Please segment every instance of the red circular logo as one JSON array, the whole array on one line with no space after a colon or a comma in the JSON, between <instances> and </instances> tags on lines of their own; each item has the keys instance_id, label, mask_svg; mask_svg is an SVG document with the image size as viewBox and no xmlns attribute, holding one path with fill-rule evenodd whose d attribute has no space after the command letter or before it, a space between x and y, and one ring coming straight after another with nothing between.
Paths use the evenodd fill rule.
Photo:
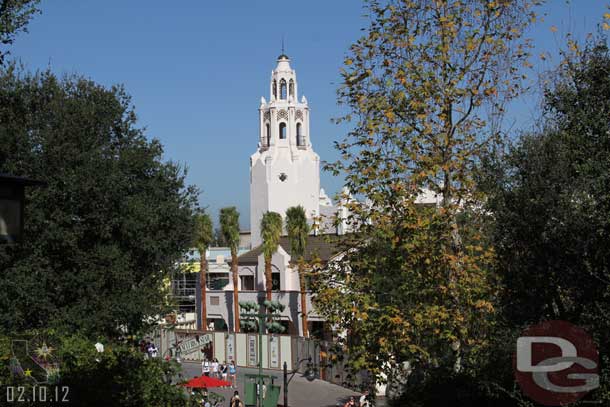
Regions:
<instances>
[{"instance_id":1,"label":"red circular logo","mask_svg":"<svg viewBox=\"0 0 610 407\"><path fill-rule=\"evenodd\" d=\"M548 406L560 406L575 402L599 386L599 360L597 348L590 335L582 329L568 322L555 320L541 323L525 329L517 341L516 353L512 356L516 379L524 394L540 404Z\"/></svg>"}]
</instances>

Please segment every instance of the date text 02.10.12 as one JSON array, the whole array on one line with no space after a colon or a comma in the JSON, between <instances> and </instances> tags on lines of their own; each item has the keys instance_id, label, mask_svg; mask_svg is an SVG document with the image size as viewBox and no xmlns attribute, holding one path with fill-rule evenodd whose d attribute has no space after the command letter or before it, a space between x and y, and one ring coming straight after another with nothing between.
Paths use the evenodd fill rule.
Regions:
<instances>
[{"instance_id":1,"label":"date text 02.10.12","mask_svg":"<svg viewBox=\"0 0 610 407\"><path fill-rule=\"evenodd\" d=\"M34 385L32 386L6 386L4 394L4 401L8 403L32 402L55 403L69 403L69 386Z\"/></svg>"}]
</instances>

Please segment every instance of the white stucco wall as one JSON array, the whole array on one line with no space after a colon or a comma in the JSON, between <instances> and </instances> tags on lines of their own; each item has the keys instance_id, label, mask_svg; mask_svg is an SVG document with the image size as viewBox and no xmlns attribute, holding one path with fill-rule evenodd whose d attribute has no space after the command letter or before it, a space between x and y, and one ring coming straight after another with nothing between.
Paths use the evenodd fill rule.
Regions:
<instances>
[{"instance_id":1,"label":"white stucco wall","mask_svg":"<svg viewBox=\"0 0 610 407\"><path fill-rule=\"evenodd\" d=\"M278 65L272 72L270 87L270 102L262 98L259 108L259 129L257 150L250 158L250 196L251 234L252 248L261 244L260 229L260 222L264 213L268 211L278 212L284 217L286 209L292 206L303 205L309 218L319 215L320 185L320 158L313 150L311 143L309 121L309 109L307 101L304 97L298 102L296 72L291 69L288 58L281 56L278 60ZM279 89L274 93L274 85L282 79L294 82L294 95L279 99ZM301 123L303 144L297 146L297 126ZM281 123L286 124L286 138L281 140L279 129ZM267 144L267 123L270 130L270 140Z\"/></svg>"}]
</instances>

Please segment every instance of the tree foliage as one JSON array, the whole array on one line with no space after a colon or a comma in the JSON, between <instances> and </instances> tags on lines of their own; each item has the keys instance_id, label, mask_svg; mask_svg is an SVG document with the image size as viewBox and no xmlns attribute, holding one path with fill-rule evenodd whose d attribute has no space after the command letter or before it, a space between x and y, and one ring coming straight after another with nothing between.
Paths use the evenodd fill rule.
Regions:
<instances>
[{"instance_id":1,"label":"tree foliage","mask_svg":"<svg viewBox=\"0 0 610 407\"><path fill-rule=\"evenodd\" d=\"M306 248L308 235L311 228L308 224L305 209L300 205L288 208L286 212L286 228L291 246L291 258L294 267L296 263L299 276L300 295L302 315L302 330L304 338L309 336L308 327L306 289L307 291L304 258L303 258Z\"/></svg>"},{"instance_id":2,"label":"tree foliage","mask_svg":"<svg viewBox=\"0 0 610 407\"><path fill-rule=\"evenodd\" d=\"M456 0L376 1L367 1L371 23L362 38L352 45L346 59L339 99L351 112L338 121L348 120L353 128L344 140L335 144L343 158L327 168L345 175L348 189L362 197L365 204L350 202L351 221L359 231L345 238L346 252L326 273L319 273L316 283L316 303L327 319L350 332L345 340L353 368L366 368L378 379L381 373L392 374L402 369L430 374L439 368L454 372L472 372L485 354L495 314L496 279L491 272L494 256L483 234L486 214L480 210L483 197L475 182L476 168L482 156L503 137L498 126L505 102L521 93L524 74L522 68L528 65L529 43L521 37L526 27L534 20L533 1L460 1Z\"/></svg>"},{"instance_id":3,"label":"tree foliage","mask_svg":"<svg viewBox=\"0 0 610 407\"><path fill-rule=\"evenodd\" d=\"M307 239L310 229L304 209L301 205L295 207L291 207L286 210L286 229L290 240L292 257L298 259L304 255L306 248Z\"/></svg>"},{"instance_id":4,"label":"tree foliage","mask_svg":"<svg viewBox=\"0 0 610 407\"><path fill-rule=\"evenodd\" d=\"M545 96L544 128L542 132L524 136L505 157L488 166L490 194L489 209L495 217L494 244L497 248L499 270L505 287L502 298L503 315L512 326L519 327L545 320L558 319L567 320L582 327L592 335L601 350L609 348L610 310L610 254L607 248L610 241L610 112L610 53L604 36L588 42L581 50L574 46L568 52ZM594 393L598 400L607 402L610 396L602 377L600 382L604 388ZM609 375L606 359L603 364L605 378Z\"/></svg>"},{"instance_id":5,"label":"tree foliage","mask_svg":"<svg viewBox=\"0 0 610 407\"><path fill-rule=\"evenodd\" d=\"M189 405L187 396L183 388L175 386L179 380L181 367L174 361L167 362L160 358L149 358L137 348L137 344L131 340L100 340L104 351L99 353L95 346L97 340L92 340L75 333L59 333L53 330L34 330L19 336L8 337L0 335L0 357L5 361L12 357L11 341L16 339L29 340L33 337L43 337L53 357L59 364L59 370L53 381L36 387L47 387L47 401L57 396L66 400L61 403L67 406L110 406L185 407ZM2 380L2 392L6 394L6 386L25 386L25 396L31 399L36 383L31 377L12 373L7 362L0 364L0 376ZM26 406L39 406L44 404L37 400L30 403L23 401L19 404Z\"/></svg>"},{"instance_id":6,"label":"tree foliage","mask_svg":"<svg viewBox=\"0 0 610 407\"><path fill-rule=\"evenodd\" d=\"M136 330L143 327L147 318L162 314L165 295L162 283L192 241L194 209L197 195L195 190L184 185L184 172L177 164L162 161L162 145L156 140L148 140L142 130L136 127L136 116L126 92L119 85L108 89L79 76L68 76L62 79L47 71L31 75L10 66L0 72L0 172L29 177L47 182L45 187L28 189L24 244L0 247L0 284L5 288L0 295L0 327L8 331L50 326L62 326L68 329L80 329L89 334L101 333L113 336L121 329Z\"/></svg>"},{"instance_id":7,"label":"tree foliage","mask_svg":"<svg viewBox=\"0 0 610 407\"><path fill-rule=\"evenodd\" d=\"M233 284L234 322L234 328L236 332L239 332L240 323L239 320L239 294L238 257L239 237L240 239L239 228L239 213L235 207L227 207L220 210L220 222L222 234L231 251L231 271Z\"/></svg>"},{"instance_id":8,"label":"tree foliage","mask_svg":"<svg viewBox=\"0 0 610 407\"><path fill-rule=\"evenodd\" d=\"M206 257L206 252L210 245L215 240L213 225L210 216L206 213L203 213L196 215L195 220L196 227L195 234L195 245L199 253L200 259L200 277L201 299L201 322L203 329L207 329L207 279L208 265Z\"/></svg>"},{"instance_id":9,"label":"tree foliage","mask_svg":"<svg viewBox=\"0 0 610 407\"><path fill-rule=\"evenodd\" d=\"M272 284L272 257L279 247L279 241L282 233L283 223L281 215L275 212L265 212L262 217L260 226L261 230L262 247L265 261L265 273L266 299L271 302Z\"/></svg>"},{"instance_id":10,"label":"tree foliage","mask_svg":"<svg viewBox=\"0 0 610 407\"><path fill-rule=\"evenodd\" d=\"M2 0L0 3L0 43L3 48L8 48L14 41L17 34L21 31L27 32L27 25L33 15L39 12L37 6L41 0ZM4 49L0 49L0 66L4 64L6 57L9 53L8 49Z\"/></svg>"}]
</instances>

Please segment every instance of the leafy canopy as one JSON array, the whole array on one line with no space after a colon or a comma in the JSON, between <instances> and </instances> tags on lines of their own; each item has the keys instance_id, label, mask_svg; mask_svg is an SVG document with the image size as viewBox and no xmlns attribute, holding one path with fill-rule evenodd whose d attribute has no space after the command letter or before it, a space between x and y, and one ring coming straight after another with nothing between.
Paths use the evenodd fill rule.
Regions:
<instances>
[{"instance_id":1,"label":"leafy canopy","mask_svg":"<svg viewBox=\"0 0 610 407\"><path fill-rule=\"evenodd\" d=\"M221 209L220 214L220 222L222 234L226 243L227 243L229 247L236 250L239 244L239 213L235 207L227 207Z\"/></svg>"},{"instance_id":2,"label":"leafy canopy","mask_svg":"<svg viewBox=\"0 0 610 407\"><path fill-rule=\"evenodd\" d=\"M286 227L291 244L291 252L296 260L297 259L303 256L305 252L307 241L307 237L309 233L310 227L307 221L305 210L301 205L288 208L286 212Z\"/></svg>"},{"instance_id":3,"label":"leafy canopy","mask_svg":"<svg viewBox=\"0 0 610 407\"><path fill-rule=\"evenodd\" d=\"M263 251L265 259L271 259L272 256L277 250L282 231L282 218L280 214L275 212L265 212L261 220L261 237L263 241Z\"/></svg>"},{"instance_id":4,"label":"leafy canopy","mask_svg":"<svg viewBox=\"0 0 610 407\"><path fill-rule=\"evenodd\" d=\"M49 71L31 75L10 66L0 71L0 171L46 181L47 187L27 189L26 218L24 244L0 247L0 284L7 288L0 293L0 329L12 331L57 325L71 330L82 330L87 334L116 335L123 328L132 331L144 328L146 319L165 313L164 280L193 241L193 216L197 195L195 189L184 185L185 172L176 164L162 161L163 149L158 140L149 140L137 125L130 98L121 86L107 88L75 75L59 78Z\"/></svg>"},{"instance_id":5,"label":"leafy canopy","mask_svg":"<svg viewBox=\"0 0 610 407\"><path fill-rule=\"evenodd\" d=\"M195 235L195 244L198 249L200 253L204 253L210 245L215 239L214 231L212 221L208 213L202 213L195 216L195 220L196 226Z\"/></svg>"},{"instance_id":6,"label":"leafy canopy","mask_svg":"<svg viewBox=\"0 0 610 407\"><path fill-rule=\"evenodd\" d=\"M39 12L37 6L41 0L2 0L0 3L0 43L4 49L13 43L17 34L21 31L27 32L27 25L33 15ZM9 54L9 50L0 49L0 66L4 64L6 56Z\"/></svg>"},{"instance_id":7,"label":"leafy canopy","mask_svg":"<svg viewBox=\"0 0 610 407\"><path fill-rule=\"evenodd\" d=\"M478 163L503 138L498 124L505 102L519 94L523 86L523 67L528 65L529 43L521 37L525 29L536 17L532 8L536 1L431 0L371 1L367 2L371 22L364 35L350 47L342 72L343 83L338 92L339 100L351 112L337 121L349 121L353 128L341 142L335 144L342 158L327 168L345 176L348 189L362 197L365 204L350 201L351 221L358 231L345 237L345 255L314 280L317 306L327 319L352 333L346 343L351 365L356 369L366 368L375 377L394 374L408 363L425 377L436 367L455 372L476 366L484 356L495 315L496 277L492 274L494 255L484 236L486 214L479 210L484 197L477 186L475 176ZM451 348L459 344L460 358Z\"/></svg>"}]
</instances>

